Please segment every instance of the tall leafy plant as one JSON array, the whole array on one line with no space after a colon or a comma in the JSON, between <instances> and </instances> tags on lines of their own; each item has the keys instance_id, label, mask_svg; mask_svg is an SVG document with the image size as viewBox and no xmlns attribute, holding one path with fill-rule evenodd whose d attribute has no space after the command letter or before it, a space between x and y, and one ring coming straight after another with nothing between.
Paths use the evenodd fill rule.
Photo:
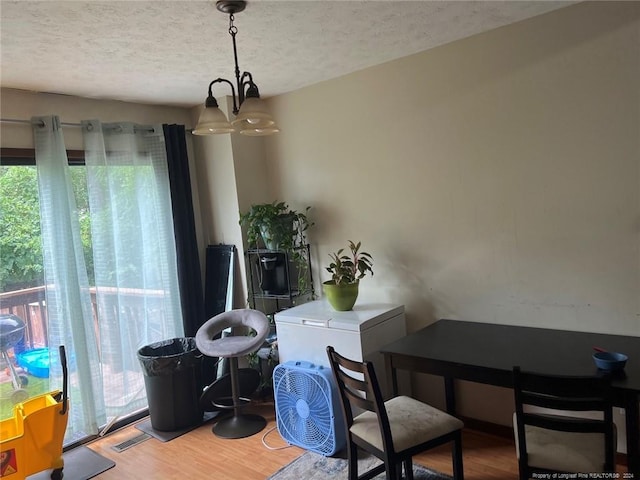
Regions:
<instances>
[{"instance_id":1,"label":"tall leafy plant","mask_svg":"<svg viewBox=\"0 0 640 480\"><path fill-rule=\"evenodd\" d=\"M257 204L252 205L248 211L240 214L240 225L247 227L247 240L250 248L258 248L262 246L271 250L281 250L290 251L306 243L306 232L313 224L306 215L311 207L307 206L303 212L299 212L290 208L285 202L274 202L273 203Z\"/></svg>"}]
</instances>

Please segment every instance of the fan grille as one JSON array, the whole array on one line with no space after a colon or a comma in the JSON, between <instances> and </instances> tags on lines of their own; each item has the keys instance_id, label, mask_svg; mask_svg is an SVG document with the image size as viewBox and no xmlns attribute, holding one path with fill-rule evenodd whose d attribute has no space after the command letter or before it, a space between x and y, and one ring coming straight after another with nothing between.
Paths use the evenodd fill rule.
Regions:
<instances>
[{"instance_id":1,"label":"fan grille","mask_svg":"<svg viewBox=\"0 0 640 480\"><path fill-rule=\"evenodd\" d=\"M273 377L276 409L276 419L277 427L282 437L290 443L326 456L334 454L338 446L336 436L336 420L333 409L334 398L335 394L332 384L326 376L328 371L311 366L306 368L297 366L301 362L288 362L275 368Z\"/></svg>"}]
</instances>

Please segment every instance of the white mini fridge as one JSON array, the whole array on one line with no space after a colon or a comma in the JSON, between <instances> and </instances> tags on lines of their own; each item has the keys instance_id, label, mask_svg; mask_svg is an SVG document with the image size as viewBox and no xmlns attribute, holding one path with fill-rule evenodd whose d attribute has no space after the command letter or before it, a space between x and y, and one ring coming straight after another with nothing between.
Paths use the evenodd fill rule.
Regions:
<instances>
[{"instance_id":1,"label":"white mini fridge","mask_svg":"<svg viewBox=\"0 0 640 480\"><path fill-rule=\"evenodd\" d=\"M360 361L365 360L373 362L383 395L388 398L391 386L387 380L383 356L379 351L381 347L406 335L406 324L403 305L384 304L378 303L358 304L350 311L339 312L334 310L325 299L310 302L275 313L279 360L281 364L290 361L305 361L329 367L326 347L331 344L336 351L344 356ZM408 376L400 375L399 380L400 393L409 394Z\"/></svg>"}]
</instances>

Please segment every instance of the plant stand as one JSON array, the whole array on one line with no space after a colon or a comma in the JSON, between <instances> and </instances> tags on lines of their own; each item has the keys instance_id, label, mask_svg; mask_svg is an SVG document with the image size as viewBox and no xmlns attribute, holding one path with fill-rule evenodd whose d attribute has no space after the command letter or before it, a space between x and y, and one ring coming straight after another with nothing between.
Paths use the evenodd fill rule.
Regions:
<instances>
[{"instance_id":1,"label":"plant stand","mask_svg":"<svg viewBox=\"0 0 640 480\"><path fill-rule=\"evenodd\" d=\"M284 250L250 249L246 252L248 275L249 303L251 308L262 311L269 316L285 308L288 308L306 302L315 298L310 261L310 247L307 243L292 253ZM303 268L294 260L294 254L303 255L305 260Z\"/></svg>"}]
</instances>

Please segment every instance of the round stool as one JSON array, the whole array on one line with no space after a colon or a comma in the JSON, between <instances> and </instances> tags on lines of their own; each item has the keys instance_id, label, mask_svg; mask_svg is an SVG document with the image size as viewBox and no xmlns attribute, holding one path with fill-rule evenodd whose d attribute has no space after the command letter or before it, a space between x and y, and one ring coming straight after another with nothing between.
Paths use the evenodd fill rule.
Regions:
<instances>
[{"instance_id":1,"label":"round stool","mask_svg":"<svg viewBox=\"0 0 640 480\"><path fill-rule=\"evenodd\" d=\"M250 309L236 309L219 314L205 322L198 330L195 337L196 345L201 353L207 356L229 358L229 363L232 392L231 405L222 408L233 409L233 416L219 421L213 426L213 433L220 437L227 438L244 438L259 432L266 426L266 420L258 415L240 413L240 407L251 400L239 397L238 372L238 357L257 351L263 344L265 339L269 332L269 320L262 312ZM224 330L247 326L256 332L256 336L230 336L215 338Z\"/></svg>"}]
</instances>

